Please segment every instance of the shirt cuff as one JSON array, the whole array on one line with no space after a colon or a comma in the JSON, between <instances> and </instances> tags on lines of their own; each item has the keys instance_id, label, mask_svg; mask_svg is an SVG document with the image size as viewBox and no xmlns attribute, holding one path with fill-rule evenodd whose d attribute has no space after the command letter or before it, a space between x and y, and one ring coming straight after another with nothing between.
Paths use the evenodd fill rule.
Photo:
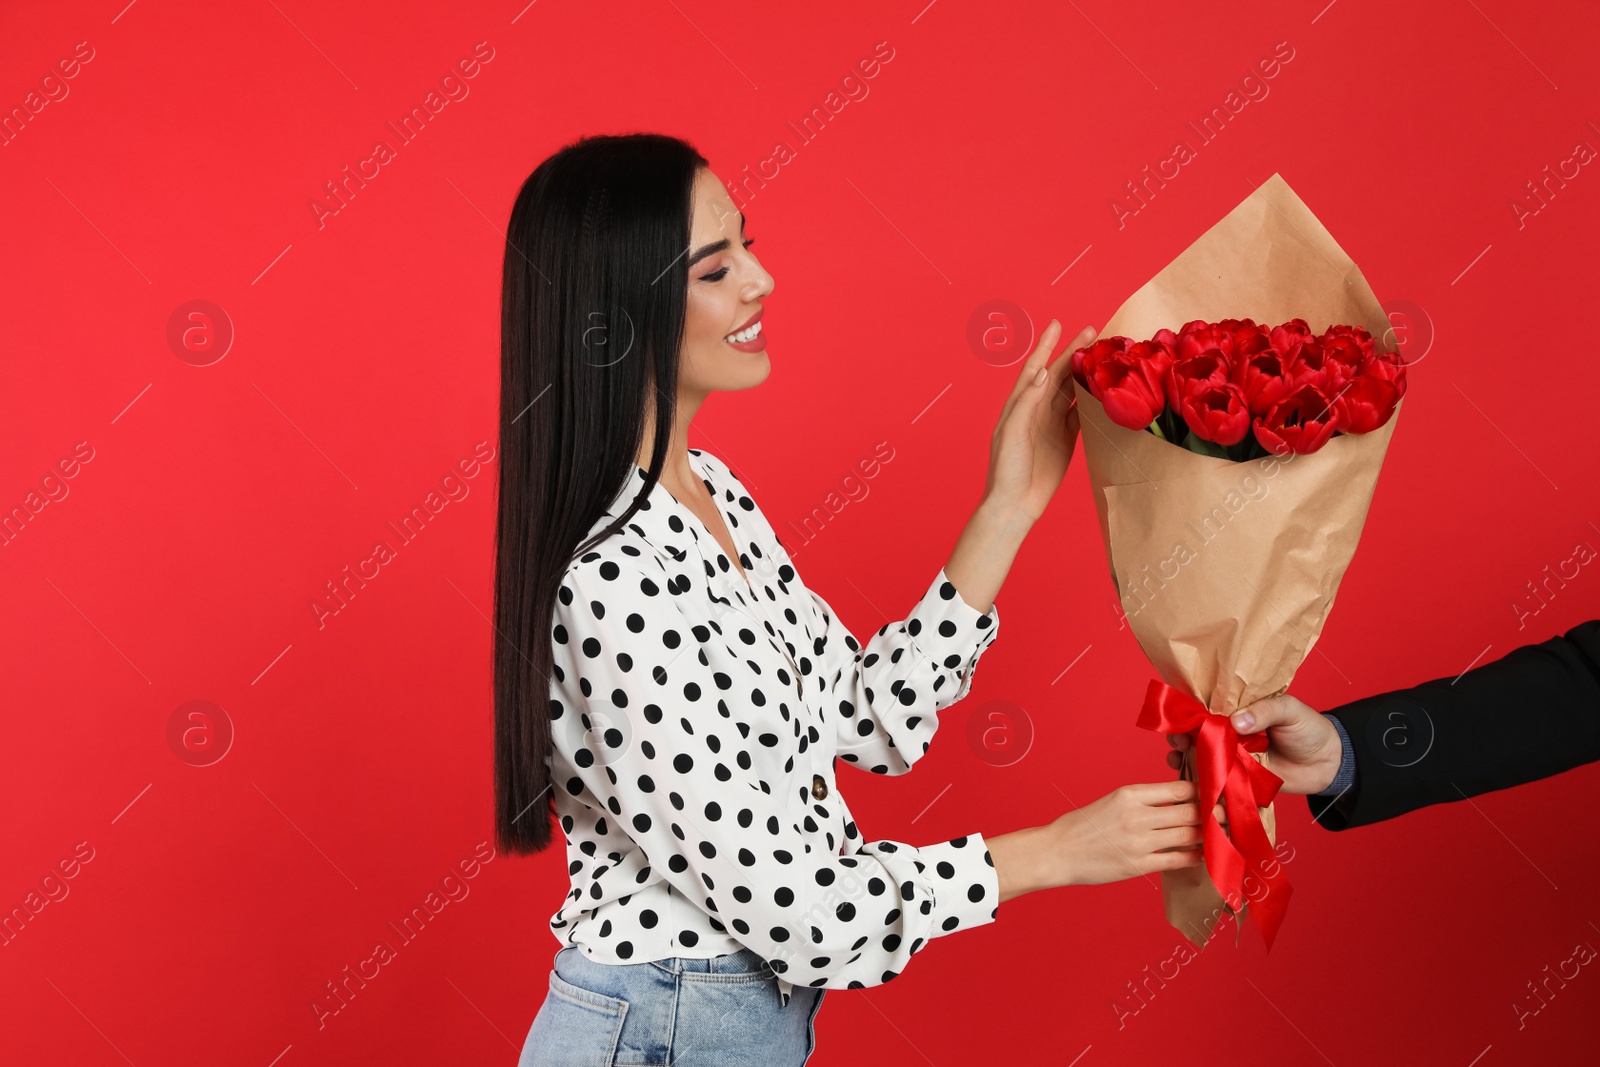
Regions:
<instances>
[{"instance_id":1,"label":"shirt cuff","mask_svg":"<svg viewBox=\"0 0 1600 1067\"><path fill-rule=\"evenodd\" d=\"M1354 785L1355 775L1355 760L1352 746L1345 728L1336 716L1330 713L1324 715L1333 725L1340 739L1341 745L1341 762L1335 778L1327 788L1313 795L1321 797L1336 797L1346 792Z\"/></svg>"},{"instance_id":2,"label":"shirt cuff","mask_svg":"<svg viewBox=\"0 0 1600 1067\"><path fill-rule=\"evenodd\" d=\"M998 876L984 837L975 832L946 842L918 847L918 862L934 889L934 900L930 915L933 920L933 936L983 925L996 920L999 898Z\"/></svg>"},{"instance_id":3,"label":"shirt cuff","mask_svg":"<svg viewBox=\"0 0 1600 1067\"><path fill-rule=\"evenodd\" d=\"M905 623L906 630L925 657L946 671L953 672L954 692L940 684L939 705L944 707L964 697L970 689L975 665L985 649L995 640L999 628L997 603L991 606L988 612L980 612L965 601L942 567Z\"/></svg>"}]
</instances>

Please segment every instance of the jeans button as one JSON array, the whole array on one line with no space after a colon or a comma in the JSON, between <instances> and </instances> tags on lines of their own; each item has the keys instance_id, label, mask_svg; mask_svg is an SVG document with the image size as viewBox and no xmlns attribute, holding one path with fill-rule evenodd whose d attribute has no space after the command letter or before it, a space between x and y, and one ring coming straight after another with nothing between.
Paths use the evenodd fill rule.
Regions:
<instances>
[{"instance_id":1,"label":"jeans button","mask_svg":"<svg viewBox=\"0 0 1600 1067\"><path fill-rule=\"evenodd\" d=\"M821 776L813 774L812 792L814 797L819 800L823 799L827 796L828 792L827 784Z\"/></svg>"}]
</instances>

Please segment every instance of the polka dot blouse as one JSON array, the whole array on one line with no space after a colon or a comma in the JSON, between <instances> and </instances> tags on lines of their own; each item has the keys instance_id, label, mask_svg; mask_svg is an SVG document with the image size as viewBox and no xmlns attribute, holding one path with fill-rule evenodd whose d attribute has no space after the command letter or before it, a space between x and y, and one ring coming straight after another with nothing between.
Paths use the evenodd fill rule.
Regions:
<instances>
[{"instance_id":1,"label":"polka dot blouse","mask_svg":"<svg viewBox=\"0 0 1600 1067\"><path fill-rule=\"evenodd\" d=\"M572 890L550 921L556 936L598 962L635 963L672 956L707 957L751 948L768 961L784 1005L796 985L859 988L889 982L933 937L994 921L998 905L997 875L982 835L973 833L928 846L864 840L834 779L837 760L876 774L904 775L928 749L942 711L968 694L976 662L998 633L997 608L981 614L963 600L942 569L907 618L880 626L864 648L802 580L753 499L720 459L692 448L689 455L724 517L749 581L740 575L702 521L658 483L626 526L574 562L562 579L553 621L552 778ZM621 515L646 479L639 468L593 530Z\"/></svg>"}]
</instances>

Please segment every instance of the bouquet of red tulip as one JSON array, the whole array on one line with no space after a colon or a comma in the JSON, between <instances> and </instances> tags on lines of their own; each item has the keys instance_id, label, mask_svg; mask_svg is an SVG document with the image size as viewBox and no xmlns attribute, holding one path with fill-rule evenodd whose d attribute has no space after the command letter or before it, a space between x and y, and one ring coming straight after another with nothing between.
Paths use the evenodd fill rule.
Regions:
<instances>
[{"instance_id":1,"label":"bouquet of red tulip","mask_svg":"<svg viewBox=\"0 0 1600 1067\"><path fill-rule=\"evenodd\" d=\"M1198 784L1206 865L1162 874L1167 919L1196 945L1205 945L1223 917L1253 912L1269 949L1285 914L1291 889L1273 849L1273 799L1281 782L1261 764L1266 736L1238 737L1228 717L1241 706L1284 691L1319 636L1356 547L1406 385L1406 362L1384 342L1390 335L1388 317L1352 260L1276 173L1123 304L1092 345L1071 354L1088 476L1123 617L1161 678L1150 681L1138 724L1155 732L1194 734L1182 775ZM1231 317L1248 309L1276 327ZM1220 800L1229 816L1224 828L1210 814Z\"/></svg>"},{"instance_id":2,"label":"bouquet of red tulip","mask_svg":"<svg viewBox=\"0 0 1600 1067\"><path fill-rule=\"evenodd\" d=\"M1337 433L1364 434L1387 424L1405 390L1405 363L1398 352L1377 352L1373 337L1362 327L1336 323L1317 336L1302 317L1270 328L1246 318L1211 323L1199 318L1188 322L1176 333L1162 328L1149 340L1134 342L1123 336L1103 337L1071 354L1073 376L1103 405L1106 415L1120 426L1149 432L1200 454L1239 461L1275 454L1315 452Z\"/></svg>"}]
</instances>

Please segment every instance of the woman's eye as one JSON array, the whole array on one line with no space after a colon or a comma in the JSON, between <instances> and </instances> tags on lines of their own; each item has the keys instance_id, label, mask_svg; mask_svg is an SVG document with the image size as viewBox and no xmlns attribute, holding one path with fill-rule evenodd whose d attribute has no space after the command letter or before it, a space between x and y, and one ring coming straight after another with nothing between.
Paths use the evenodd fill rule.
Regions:
<instances>
[{"instance_id":1,"label":"woman's eye","mask_svg":"<svg viewBox=\"0 0 1600 1067\"><path fill-rule=\"evenodd\" d=\"M703 276L701 280L713 282L721 280L728 272L729 268L724 267L707 275ZM747 248L754 243L755 239L751 238L743 241L743 246Z\"/></svg>"}]
</instances>

